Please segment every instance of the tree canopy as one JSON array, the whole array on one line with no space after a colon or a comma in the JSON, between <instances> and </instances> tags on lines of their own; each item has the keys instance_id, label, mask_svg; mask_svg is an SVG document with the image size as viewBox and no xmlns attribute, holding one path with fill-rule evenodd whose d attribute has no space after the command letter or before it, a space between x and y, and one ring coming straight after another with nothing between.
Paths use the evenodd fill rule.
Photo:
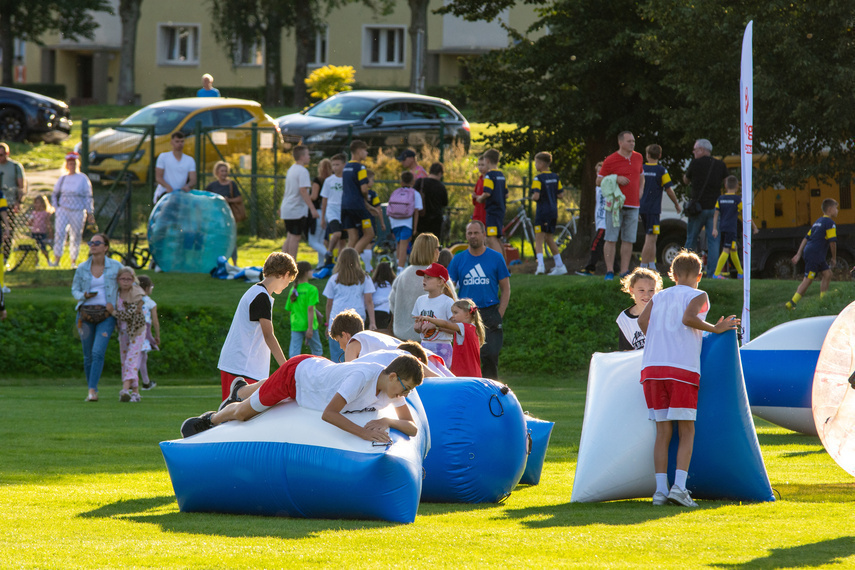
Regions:
<instances>
[{"instance_id":1,"label":"tree canopy","mask_svg":"<svg viewBox=\"0 0 855 570\"><path fill-rule=\"evenodd\" d=\"M582 223L589 222L593 214L594 164L617 148L616 133L631 130L642 148L653 142L660 144L675 167L688 158L693 139L706 138L713 142L715 155L736 153L739 148L739 70L742 38L746 23L754 19L754 132L755 152L767 152L777 165L754 176L759 184L773 180L793 184L813 174L830 174L854 170L849 141L855 136L855 112L848 100L855 84L852 3L834 0L822 4L804 0L748 0L744 2L669 0L632 1L556 0L453 0L440 10L471 19L491 18L515 3L534 5L539 19L527 30L511 30L512 45L470 60L466 65L471 77L463 86L478 115L493 123L516 122L518 129L492 136L489 142L500 146L507 156L520 157L537 150L552 150L563 171L582 184Z\"/></svg>"}]
</instances>

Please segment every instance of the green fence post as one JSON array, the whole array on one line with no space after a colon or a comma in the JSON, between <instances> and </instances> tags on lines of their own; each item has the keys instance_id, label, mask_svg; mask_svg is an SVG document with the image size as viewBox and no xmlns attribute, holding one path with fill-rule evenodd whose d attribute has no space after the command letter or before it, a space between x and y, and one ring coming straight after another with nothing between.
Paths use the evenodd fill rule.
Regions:
<instances>
[{"instance_id":1,"label":"green fence post","mask_svg":"<svg viewBox=\"0 0 855 570\"><path fill-rule=\"evenodd\" d=\"M194 151L195 163L197 168L197 172L202 167L201 162L201 156L202 128L202 124L201 120L197 120L195 124L195 146Z\"/></svg>"},{"instance_id":2,"label":"green fence post","mask_svg":"<svg viewBox=\"0 0 855 570\"><path fill-rule=\"evenodd\" d=\"M83 173L88 175L89 165L89 122L87 118L82 119L81 132L81 169Z\"/></svg>"},{"instance_id":3,"label":"green fence post","mask_svg":"<svg viewBox=\"0 0 855 570\"><path fill-rule=\"evenodd\" d=\"M251 190L251 214L250 218L251 226L251 232L254 236L259 237L258 232L258 207L257 184L257 163L258 141L258 126L257 122L253 122L251 126L251 180L250 184Z\"/></svg>"},{"instance_id":4,"label":"green fence post","mask_svg":"<svg viewBox=\"0 0 855 570\"><path fill-rule=\"evenodd\" d=\"M352 141L353 129L352 125L348 125L348 130L346 152L348 159L352 159L352 154L350 151L350 145Z\"/></svg>"},{"instance_id":5,"label":"green fence post","mask_svg":"<svg viewBox=\"0 0 855 570\"><path fill-rule=\"evenodd\" d=\"M156 175L156 150L155 131L156 125L151 125L148 127L148 131L150 138L150 149L149 172L149 182L152 186L152 189L156 187L156 183L155 179Z\"/></svg>"},{"instance_id":6,"label":"green fence post","mask_svg":"<svg viewBox=\"0 0 855 570\"><path fill-rule=\"evenodd\" d=\"M439 126L439 146L440 152L439 161L444 163L444 134L445 126L444 121L440 121Z\"/></svg>"}]
</instances>

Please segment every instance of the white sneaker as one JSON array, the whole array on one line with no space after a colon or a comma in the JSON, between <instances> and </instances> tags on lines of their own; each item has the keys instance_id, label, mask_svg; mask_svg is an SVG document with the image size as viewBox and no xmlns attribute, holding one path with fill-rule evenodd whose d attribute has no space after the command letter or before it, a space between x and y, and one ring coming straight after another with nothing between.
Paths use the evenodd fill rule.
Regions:
<instances>
[{"instance_id":1,"label":"white sneaker","mask_svg":"<svg viewBox=\"0 0 855 570\"><path fill-rule=\"evenodd\" d=\"M697 503L692 499L688 490L679 489L675 484L671 488L667 498L672 503L687 507L698 507Z\"/></svg>"},{"instance_id":2,"label":"white sneaker","mask_svg":"<svg viewBox=\"0 0 855 570\"><path fill-rule=\"evenodd\" d=\"M569 273L565 265L561 265L563 266L555 266L548 274L548 275L553 276L565 275Z\"/></svg>"},{"instance_id":3,"label":"white sneaker","mask_svg":"<svg viewBox=\"0 0 855 570\"><path fill-rule=\"evenodd\" d=\"M535 275L539 275L544 274L546 273L544 264L538 264L535 273Z\"/></svg>"},{"instance_id":4,"label":"white sneaker","mask_svg":"<svg viewBox=\"0 0 855 570\"><path fill-rule=\"evenodd\" d=\"M668 495L658 491L653 494L652 500L652 504L655 506L660 506L668 504Z\"/></svg>"}]
</instances>

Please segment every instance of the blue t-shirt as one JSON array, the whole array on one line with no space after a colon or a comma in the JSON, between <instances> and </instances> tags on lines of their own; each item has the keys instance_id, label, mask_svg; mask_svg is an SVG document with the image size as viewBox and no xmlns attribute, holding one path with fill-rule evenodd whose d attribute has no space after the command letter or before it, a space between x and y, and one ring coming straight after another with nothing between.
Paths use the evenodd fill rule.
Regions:
<instances>
[{"instance_id":1,"label":"blue t-shirt","mask_svg":"<svg viewBox=\"0 0 855 570\"><path fill-rule=\"evenodd\" d=\"M479 256L473 256L467 249L454 256L448 268L450 278L458 287L458 297L463 298L471 298L479 308L489 307L499 303L499 282L510 275L502 255L489 248Z\"/></svg>"},{"instance_id":2,"label":"blue t-shirt","mask_svg":"<svg viewBox=\"0 0 855 570\"><path fill-rule=\"evenodd\" d=\"M364 209L364 197L362 193L362 185L367 184L367 169L364 164L357 162L348 162L345 166L342 175L342 202L341 206L342 210L359 210Z\"/></svg>"},{"instance_id":3,"label":"blue t-shirt","mask_svg":"<svg viewBox=\"0 0 855 570\"><path fill-rule=\"evenodd\" d=\"M209 90L204 88L200 88L197 92L197 97L220 97L220 93L218 89L212 88Z\"/></svg>"},{"instance_id":4,"label":"blue t-shirt","mask_svg":"<svg viewBox=\"0 0 855 570\"><path fill-rule=\"evenodd\" d=\"M827 252L828 243L837 241L836 234L836 226L833 220L827 216L822 216L813 224L806 237L807 241L804 252L805 259L810 259L815 260L819 259L824 260Z\"/></svg>"},{"instance_id":5,"label":"blue t-shirt","mask_svg":"<svg viewBox=\"0 0 855 570\"><path fill-rule=\"evenodd\" d=\"M724 194L719 197L715 207L719 212L719 232L735 234L738 233L738 220L742 211L742 201L741 194Z\"/></svg>"},{"instance_id":6,"label":"blue t-shirt","mask_svg":"<svg viewBox=\"0 0 855 570\"><path fill-rule=\"evenodd\" d=\"M539 219L544 218L555 218L558 214L558 197L563 193L563 189L557 173L546 171L536 175L532 184L532 193L538 192L539 196L537 203L536 217Z\"/></svg>"},{"instance_id":7,"label":"blue t-shirt","mask_svg":"<svg viewBox=\"0 0 855 570\"><path fill-rule=\"evenodd\" d=\"M489 196L484 203L486 214L503 219L505 214L505 207L507 192L505 175L499 170L492 170L484 175L483 192Z\"/></svg>"},{"instance_id":8,"label":"blue t-shirt","mask_svg":"<svg viewBox=\"0 0 855 570\"><path fill-rule=\"evenodd\" d=\"M644 188L640 203L639 213L644 214L657 214L661 213L661 209L662 195L665 188L671 188L673 184L671 180L670 176L665 167L658 164L649 164L645 163L643 167L644 183Z\"/></svg>"}]
</instances>

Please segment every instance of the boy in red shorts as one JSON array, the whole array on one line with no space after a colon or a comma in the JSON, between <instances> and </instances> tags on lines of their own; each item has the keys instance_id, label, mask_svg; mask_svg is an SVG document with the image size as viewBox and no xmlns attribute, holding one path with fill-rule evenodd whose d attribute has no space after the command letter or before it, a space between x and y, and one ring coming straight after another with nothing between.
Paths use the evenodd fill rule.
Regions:
<instances>
[{"instance_id":1,"label":"boy in red shorts","mask_svg":"<svg viewBox=\"0 0 855 570\"><path fill-rule=\"evenodd\" d=\"M417 428L404 398L423 381L422 364L413 356L403 355L396 358L386 367L373 363L333 363L327 359L311 355L300 355L290 359L267 379L259 383L260 387L242 401L229 404L217 412L211 412L186 420L181 427L182 437L188 437L228 421L246 421L284 400L293 399L302 407L323 411L322 419L365 440L389 444L388 428L394 428L411 437L416 435ZM382 409L390 403L395 406L398 419L382 418L369 421L363 428L349 419L343 414L370 409Z\"/></svg>"},{"instance_id":2,"label":"boy in red shorts","mask_svg":"<svg viewBox=\"0 0 855 570\"><path fill-rule=\"evenodd\" d=\"M684 250L673 260L670 275L677 285L655 294L638 319L638 325L645 334L646 339L642 365L641 380L651 420L656 421L656 437L654 447L654 461L656 488L653 498L653 505L663 505L669 502L688 507L697 507L685 486L693 448L694 432L700 375L700 360L703 332L721 333L739 327L740 321L735 316L721 317L714 326L704 320L710 308L707 294L697 289L702 275L701 259L695 254ZM673 430L672 420L677 422L679 437L674 485L669 490L667 477L668 451Z\"/></svg>"}]
</instances>

